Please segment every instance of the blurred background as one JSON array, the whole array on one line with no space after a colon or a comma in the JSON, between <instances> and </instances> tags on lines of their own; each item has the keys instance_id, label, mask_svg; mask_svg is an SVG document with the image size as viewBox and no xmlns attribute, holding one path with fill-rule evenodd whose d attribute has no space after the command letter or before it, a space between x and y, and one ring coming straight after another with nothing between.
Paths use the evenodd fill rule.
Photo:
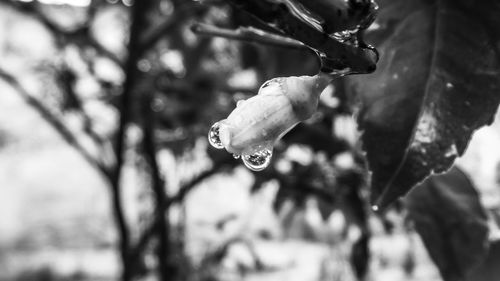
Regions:
<instances>
[{"instance_id":1,"label":"blurred background","mask_svg":"<svg viewBox=\"0 0 500 281\"><path fill-rule=\"evenodd\" d=\"M204 23L230 29L248 25L266 29L262 24L219 1L157 0L22 0L0 0L0 280L204 280L319 280L384 280L442 280L407 215L402 203L395 206L382 216L371 212L368 202L367 172L361 151L345 80L336 80L322 94L318 111L311 119L295 128L276 145L271 166L262 172L251 172L228 153L209 147L206 135L212 124L226 117L239 101L253 96L264 81L279 76L316 74L319 66L315 54L303 49L271 46L196 34L190 29L194 23ZM499 207L500 126L496 123L476 133L467 155L458 163L469 175L478 188L482 203L494 219Z\"/></svg>"}]
</instances>

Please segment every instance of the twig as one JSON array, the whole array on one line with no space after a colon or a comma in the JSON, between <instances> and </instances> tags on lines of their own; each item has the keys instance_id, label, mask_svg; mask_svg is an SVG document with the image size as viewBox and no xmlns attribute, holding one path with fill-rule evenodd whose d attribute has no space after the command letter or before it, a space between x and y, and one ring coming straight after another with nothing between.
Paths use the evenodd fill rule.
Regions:
<instances>
[{"instance_id":1,"label":"twig","mask_svg":"<svg viewBox=\"0 0 500 281\"><path fill-rule=\"evenodd\" d=\"M89 153L79 142L72 132L55 116L37 99L29 94L28 92L15 77L1 69L0 70L0 77L14 88L25 100L29 104L40 113L41 116L62 136L65 141L76 149L83 157L83 158L100 172L108 179L110 174L107 168Z\"/></svg>"},{"instance_id":2,"label":"twig","mask_svg":"<svg viewBox=\"0 0 500 281\"><path fill-rule=\"evenodd\" d=\"M196 186L204 180L216 174L228 166L233 166L237 164L232 157L228 154L221 159L215 162L213 168L204 172L203 172L193 179L182 186L177 194L171 197L167 198L165 205L163 206L164 210L165 210L173 204L182 201ZM157 220L154 220L143 232L131 253L130 258L132 262L138 259L158 229L159 225Z\"/></svg>"},{"instance_id":3,"label":"twig","mask_svg":"<svg viewBox=\"0 0 500 281\"><path fill-rule=\"evenodd\" d=\"M216 174L226 167L227 165L231 163L233 159L226 158L219 162L215 164L213 168L209 170L205 171L201 173L196 177L182 186L177 193L173 196L168 199L167 205L171 205L178 202L182 202L187 195L200 183L206 179Z\"/></svg>"},{"instance_id":4,"label":"twig","mask_svg":"<svg viewBox=\"0 0 500 281\"><path fill-rule=\"evenodd\" d=\"M202 35L214 36L243 41L286 48L299 49L309 49L308 47L299 41L283 36L271 33L252 27L240 27L236 30L223 28L201 23L197 23L192 26L191 29L194 33Z\"/></svg>"},{"instance_id":5,"label":"twig","mask_svg":"<svg viewBox=\"0 0 500 281\"><path fill-rule=\"evenodd\" d=\"M120 117L118 131L114 148L116 159L116 163L111 180L112 204L116 223L119 231L120 241L120 250L123 269L122 276L122 281L128 281L132 279L133 275L131 271L132 266L130 258L130 235L128 226L123 213L123 208L121 200L121 188L120 181L124 160L127 127L131 119L132 110L133 92L139 72L136 66L137 62L140 57L139 52L140 47L139 42L140 35L146 26L146 11L152 1L142 0L136 2L131 9L132 15L132 21L131 25L128 49L128 58L125 67L126 79L124 84L119 107Z\"/></svg>"},{"instance_id":6,"label":"twig","mask_svg":"<svg viewBox=\"0 0 500 281\"><path fill-rule=\"evenodd\" d=\"M159 280L166 281L171 277L173 279L176 274L175 270L170 266L168 256L170 252L170 244L169 237L170 225L168 217L168 208L165 207L167 204L165 189L165 180L162 178L156 157L157 148L154 137L156 122L154 113L150 107L150 105L153 99L153 94L147 94L144 99L143 108L143 130L144 134L143 141L143 148L145 156L151 170L151 175L153 183L152 188L155 198L155 223L157 227L155 232L157 232L158 246L156 250L156 255L159 263L158 268Z\"/></svg>"},{"instance_id":7,"label":"twig","mask_svg":"<svg viewBox=\"0 0 500 281\"><path fill-rule=\"evenodd\" d=\"M167 18L155 28L148 31L141 37L141 42L140 53L142 54L148 50L152 47L162 38L166 35L177 29L180 24L186 19L191 17L189 16L199 11L204 7L200 6L195 6L188 4L184 4L180 7L176 8L175 13Z\"/></svg>"}]
</instances>

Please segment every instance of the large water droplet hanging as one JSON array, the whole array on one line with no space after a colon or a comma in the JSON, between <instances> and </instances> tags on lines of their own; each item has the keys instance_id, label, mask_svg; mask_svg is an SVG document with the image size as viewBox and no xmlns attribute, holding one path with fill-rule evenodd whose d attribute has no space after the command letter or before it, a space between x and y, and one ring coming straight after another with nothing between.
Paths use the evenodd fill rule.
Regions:
<instances>
[{"instance_id":1,"label":"large water droplet hanging","mask_svg":"<svg viewBox=\"0 0 500 281\"><path fill-rule=\"evenodd\" d=\"M242 155L242 160L245 165L245 166L254 171L260 171L268 167L271 161L272 155L272 149L264 149L259 151L258 151L250 155Z\"/></svg>"},{"instance_id":2,"label":"large water droplet hanging","mask_svg":"<svg viewBox=\"0 0 500 281\"><path fill-rule=\"evenodd\" d=\"M219 149L223 149L224 147L220 139L219 128L220 130L220 122L216 122L210 129L208 133L208 138L209 142L214 148Z\"/></svg>"}]
</instances>

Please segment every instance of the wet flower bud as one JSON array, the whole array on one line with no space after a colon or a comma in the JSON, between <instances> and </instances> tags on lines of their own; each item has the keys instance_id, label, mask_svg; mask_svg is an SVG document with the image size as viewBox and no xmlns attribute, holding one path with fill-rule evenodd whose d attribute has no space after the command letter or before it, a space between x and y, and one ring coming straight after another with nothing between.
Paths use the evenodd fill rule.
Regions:
<instances>
[{"instance_id":1,"label":"wet flower bud","mask_svg":"<svg viewBox=\"0 0 500 281\"><path fill-rule=\"evenodd\" d=\"M331 77L324 74L313 76L290 77L271 79L262 85L257 95L247 100L238 102L237 106L227 118L214 124L209 134L210 142L217 144L217 148L224 147L227 151L236 155L243 155L242 160L249 166L245 161L251 159L258 164L259 170L266 168L261 163L269 163L265 157L271 158L274 143L290 130L298 123L311 117L317 108L320 94L330 81Z\"/></svg>"}]
</instances>

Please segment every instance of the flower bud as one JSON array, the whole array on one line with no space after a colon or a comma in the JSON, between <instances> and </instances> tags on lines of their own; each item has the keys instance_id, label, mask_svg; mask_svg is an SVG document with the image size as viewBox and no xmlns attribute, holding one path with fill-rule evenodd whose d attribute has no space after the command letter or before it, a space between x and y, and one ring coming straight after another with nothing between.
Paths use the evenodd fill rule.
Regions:
<instances>
[{"instance_id":1,"label":"flower bud","mask_svg":"<svg viewBox=\"0 0 500 281\"><path fill-rule=\"evenodd\" d=\"M249 155L262 150L272 148L275 142L290 130L298 123L311 117L317 108L319 96L323 90L331 80L330 76L322 75L280 78L271 79L262 85L257 95L244 101L240 101L228 118L219 122L219 136L221 144L228 152L239 155Z\"/></svg>"}]
</instances>

